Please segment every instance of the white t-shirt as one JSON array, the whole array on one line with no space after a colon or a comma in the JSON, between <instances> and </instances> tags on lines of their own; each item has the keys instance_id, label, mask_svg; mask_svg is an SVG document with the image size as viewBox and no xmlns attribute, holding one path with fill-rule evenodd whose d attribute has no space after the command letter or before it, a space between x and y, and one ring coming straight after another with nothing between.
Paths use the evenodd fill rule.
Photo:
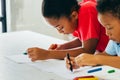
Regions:
<instances>
[{"instance_id":1,"label":"white t-shirt","mask_svg":"<svg viewBox=\"0 0 120 80\"><path fill-rule=\"evenodd\" d=\"M120 43L116 43L115 41L111 40L108 42L107 48L106 46L105 52L110 55L115 55L120 56Z\"/></svg>"}]
</instances>

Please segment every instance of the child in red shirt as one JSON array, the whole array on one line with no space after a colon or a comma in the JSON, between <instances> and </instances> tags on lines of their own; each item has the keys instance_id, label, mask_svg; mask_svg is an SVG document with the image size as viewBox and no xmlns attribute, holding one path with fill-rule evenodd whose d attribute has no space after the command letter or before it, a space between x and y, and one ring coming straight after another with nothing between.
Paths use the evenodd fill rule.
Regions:
<instances>
[{"instance_id":1,"label":"child in red shirt","mask_svg":"<svg viewBox=\"0 0 120 80\"><path fill-rule=\"evenodd\" d=\"M92 39L97 39L99 40L96 47L96 50L100 52L104 51L106 44L108 41L108 37L106 36L104 27L99 23L96 17L97 17L97 13L96 6L95 7L96 3L91 1L87 0L87 2L84 2L80 3L80 7L78 17L79 21L78 19L78 26L76 30L74 31L73 35L79 37L79 39L83 42L85 41L94 38Z\"/></svg>"},{"instance_id":2,"label":"child in red shirt","mask_svg":"<svg viewBox=\"0 0 120 80\"><path fill-rule=\"evenodd\" d=\"M108 37L106 36L104 28L101 26L97 19L96 1L84 1L79 4L78 4L77 0L43 0L42 5L42 13L46 21L55 28L61 33L65 34L69 34L72 33L72 34L77 37L73 40L63 44L52 44L48 50L47 50L40 48L34 48L36 47L30 48L28 50L28 54L32 61L47 59L53 58L54 59L64 59L64 58L66 55L66 53L69 53L70 55L75 57L76 56L82 53L93 53L93 55L95 51L99 51L100 52L104 50L108 42Z\"/></svg>"}]
</instances>

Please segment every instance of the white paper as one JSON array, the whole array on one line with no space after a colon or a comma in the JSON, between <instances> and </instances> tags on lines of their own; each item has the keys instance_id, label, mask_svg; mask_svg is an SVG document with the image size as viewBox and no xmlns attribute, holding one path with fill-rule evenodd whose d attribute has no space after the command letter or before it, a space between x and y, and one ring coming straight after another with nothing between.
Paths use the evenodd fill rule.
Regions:
<instances>
[{"instance_id":1,"label":"white paper","mask_svg":"<svg viewBox=\"0 0 120 80\"><path fill-rule=\"evenodd\" d=\"M19 54L17 55L5 56L7 58L17 63L22 63L20 64L25 63L31 63L32 62L30 58L29 59L28 55Z\"/></svg>"},{"instance_id":2,"label":"white paper","mask_svg":"<svg viewBox=\"0 0 120 80\"><path fill-rule=\"evenodd\" d=\"M90 66L82 67L78 69L73 72L70 72L70 71L66 69L65 65L65 61L63 60L50 59L46 60L39 60L35 62L31 62L31 60L27 57L29 56L25 55L22 54L20 55L7 56L7 58L15 62L19 63L23 63L27 64L36 68L47 72L54 73L58 75L67 79L72 79L79 76L84 76L93 75L98 77L99 79L100 80L120 80L120 69L115 68L107 66L98 66L102 68L102 69L103 70L99 71L92 73L87 73L89 69L90 70L95 68L99 68L97 67L92 67ZM109 73L106 71L111 70L113 69L116 71L113 73Z\"/></svg>"},{"instance_id":3,"label":"white paper","mask_svg":"<svg viewBox=\"0 0 120 80\"><path fill-rule=\"evenodd\" d=\"M42 61L38 61L34 63L29 63L29 65L31 65L41 70L49 72L54 73L67 79L72 79L77 76L81 76L88 75L87 72L84 72L83 74L83 71L87 71L85 70L92 68L90 66L82 68L79 69L73 72L72 72L68 70L67 69L65 66L65 61L64 60L60 60L50 59L48 60ZM79 73L80 71L81 73Z\"/></svg>"},{"instance_id":4,"label":"white paper","mask_svg":"<svg viewBox=\"0 0 120 80\"><path fill-rule=\"evenodd\" d=\"M112 68L114 67L104 66L92 67L90 66L82 67L78 69L73 72L70 72L70 71L66 69L65 65L65 61L64 60L60 60L51 59L43 61L38 61L34 63L29 63L29 65L34 66L34 67L44 71L51 72L56 74L67 79L72 79L76 77L85 76L93 75L99 78L99 80L120 80L120 74L119 76L120 72L120 69ZM89 70L98 68L100 67L103 69L100 71L95 72L91 73L88 73ZM111 70L113 69L116 71L113 73L109 73L106 71Z\"/></svg>"}]
</instances>

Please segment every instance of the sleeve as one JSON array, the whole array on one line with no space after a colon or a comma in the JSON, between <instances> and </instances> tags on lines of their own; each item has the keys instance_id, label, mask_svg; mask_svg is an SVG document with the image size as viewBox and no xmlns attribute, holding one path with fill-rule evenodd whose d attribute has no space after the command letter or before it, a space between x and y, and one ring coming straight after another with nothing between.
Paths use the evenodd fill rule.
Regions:
<instances>
[{"instance_id":1,"label":"sleeve","mask_svg":"<svg viewBox=\"0 0 120 80\"><path fill-rule=\"evenodd\" d=\"M93 7L86 7L81 9L81 13L79 17L80 20L79 21L80 32L81 36L81 40L84 41L92 38L96 38L99 39L100 33L100 28L101 26L99 22L98 21L97 16L97 12L95 8Z\"/></svg>"},{"instance_id":2,"label":"sleeve","mask_svg":"<svg viewBox=\"0 0 120 80\"><path fill-rule=\"evenodd\" d=\"M96 2L96 0L82 0L83 2L90 1Z\"/></svg>"},{"instance_id":3,"label":"sleeve","mask_svg":"<svg viewBox=\"0 0 120 80\"><path fill-rule=\"evenodd\" d=\"M116 55L115 47L114 46L115 42L111 40L109 40L108 44L105 50L106 53L110 55Z\"/></svg>"},{"instance_id":4,"label":"sleeve","mask_svg":"<svg viewBox=\"0 0 120 80\"><path fill-rule=\"evenodd\" d=\"M78 35L77 31L74 31L72 34L73 36L78 37Z\"/></svg>"}]
</instances>

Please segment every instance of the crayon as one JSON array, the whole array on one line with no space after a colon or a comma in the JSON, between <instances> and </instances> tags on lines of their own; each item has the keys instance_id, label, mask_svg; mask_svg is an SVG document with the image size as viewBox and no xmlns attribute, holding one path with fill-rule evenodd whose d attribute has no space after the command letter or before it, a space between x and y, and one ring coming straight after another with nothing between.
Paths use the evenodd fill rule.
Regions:
<instances>
[{"instance_id":1,"label":"crayon","mask_svg":"<svg viewBox=\"0 0 120 80\"><path fill-rule=\"evenodd\" d=\"M26 55L29 53L25 52L22 54Z\"/></svg>"},{"instance_id":2,"label":"crayon","mask_svg":"<svg viewBox=\"0 0 120 80\"><path fill-rule=\"evenodd\" d=\"M94 72L101 71L103 69L101 68L94 68L96 69L89 70L88 73L93 73Z\"/></svg>"},{"instance_id":3,"label":"crayon","mask_svg":"<svg viewBox=\"0 0 120 80\"><path fill-rule=\"evenodd\" d=\"M91 75L89 76L84 76L76 77L72 80L77 80L81 78L93 78L95 77Z\"/></svg>"},{"instance_id":4,"label":"crayon","mask_svg":"<svg viewBox=\"0 0 120 80\"><path fill-rule=\"evenodd\" d=\"M92 78L80 78L77 80L100 80L96 77Z\"/></svg>"},{"instance_id":5,"label":"crayon","mask_svg":"<svg viewBox=\"0 0 120 80\"><path fill-rule=\"evenodd\" d=\"M73 68L70 60L70 56L68 52L66 56L69 61L70 68L71 72L73 72Z\"/></svg>"},{"instance_id":6,"label":"crayon","mask_svg":"<svg viewBox=\"0 0 120 80\"><path fill-rule=\"evenodd\" d=\"M84 76L76 77L72 80L100 80L96 77L91 75L87 76Z\"/></svg>"},{"instance_id":7,"label":"crayon","mask_svg":"<svg viewBox=\"0 0 120 80\"><path fill-rule=\"evenodd\" d=\"M109 70L106 72L110 73L114 73L116 71L114 70Z\"/></svg>"}]
</instances>

